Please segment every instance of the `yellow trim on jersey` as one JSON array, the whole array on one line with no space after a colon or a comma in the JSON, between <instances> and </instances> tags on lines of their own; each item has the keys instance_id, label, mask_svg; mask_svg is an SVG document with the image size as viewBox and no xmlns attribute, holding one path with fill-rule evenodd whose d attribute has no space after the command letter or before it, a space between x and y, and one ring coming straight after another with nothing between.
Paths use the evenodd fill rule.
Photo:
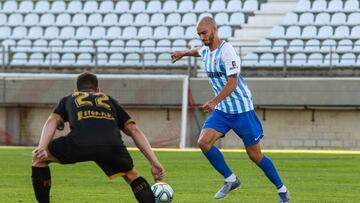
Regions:
<instances>
[{"instance_id":1,"label":"yellow trim on jersey","mask_svg":"<svg viewBox=\"0 0 360 203\"><path fill-rule=\"evenodd\" d=\"M124 129L125 127L126 126L131 123L132 123L136 124L135 120L131 118L125 122L124 125Z\"/></svg>"}]
</instances>

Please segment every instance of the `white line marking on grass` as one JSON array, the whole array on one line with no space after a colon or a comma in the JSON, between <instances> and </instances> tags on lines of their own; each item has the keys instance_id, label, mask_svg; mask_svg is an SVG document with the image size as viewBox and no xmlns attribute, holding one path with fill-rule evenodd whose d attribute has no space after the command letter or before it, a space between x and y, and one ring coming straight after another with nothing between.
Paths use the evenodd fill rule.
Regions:
<instances>
[{"instance_id":1,"label":"white line marking on grass","mask_svg":"<svg viewBox=\"0 0 360 203\"><path fill-rule=\"evenodd\" d=\"M265 153L299 153L299 154L303 153L307 153L312 154L310 153L321 154L360 154L360 150L299 150L283 149L279 150L275 149L263 149L262 151ZM160 151L169 152L201 152L201 150L200 149L192 148L183 149L175 148L153 148L153 152L154 151L162 152ZM31 149L36 148L33 146L0 146L0 149ZM245 153L245 149L221 149L222 152L228 152ZM134 147L128 147L129 152L130 151L139 151L139 149Z\"/></svg>"}]
</instances>

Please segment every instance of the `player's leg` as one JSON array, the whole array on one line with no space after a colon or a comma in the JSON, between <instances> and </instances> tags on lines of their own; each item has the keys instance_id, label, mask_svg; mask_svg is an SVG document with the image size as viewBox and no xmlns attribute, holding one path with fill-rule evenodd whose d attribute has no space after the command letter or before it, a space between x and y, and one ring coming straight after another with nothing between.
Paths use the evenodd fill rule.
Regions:
<instances>
[{"instance_id":1,"label":"player's leg","mask_svg":"<svg viewBox=\"0 0 360 203\"><path fill-rule=\"evenodd\" d=\"M218 139L222 137L223 134L211 128L206 128L202 130L202 131L198 141L198 144L201 149L206 157L214 168L224 177L224 184L215 195L214 198L219 199L224 197L232 190L240 186L240 180L232 172L225 160L223 155L218 148L213 145Z\"/></svg>"},{"instance_id":2,"label":"player's leg","mask_svg":"<svg viewBox=\"0 0 360 203\"><path fill-rule=\"evenodd\" d=\"M249 157L265 174L268 178L274 185L278 191L279 194L287 191L287 190L282 181L275 166L270 158L262 154L261 148L259 143L263 136L262 126L254 111L249 111L251 112L247 112L237 115L236 123L233 123L233 128L236 133L240 136L244 143L247 153Z\"/></svg>"},{"instance_id":3,"label":"player's leg","mask_svg":"<svg viewBox=\"0 0 360 203\"><path fill-rule=\"evenodd\" d=\"M208 159L211 164L225 179L225 183L223 187L216 193L215 198L219 199L226 196L228 192L240 186L240 181L231 170L225 160L223 155L218 148L214 146L214 143L228 132L229 128L227 125L226 117L220 112L215 110L212 113L204 124L202 131L198 140L198 145L207 159Z\"/></svg>"},{"instance_id":4,"label":"player's leg","mask_svg":"<svg viewBox=\"0 0 360 203\"><path fill-rule=\"evenodd\" d=\"M259 168L261 168L269 180L273 183L277 190L279 195L279 201L280 203L284 203L289 202L289 193L286 187L283 183L281 179L275 166L270 158L262 154L260 144L258 144L260 143L249 146L246 147L246 151L250 159L257 164Z\"/></svg>"},{"instance_id":5,"label":"player's leg","mask_svg":"<svg viewBox=\"0 0 360 203\"><path fill-rule=\"evenodd\" d=\"M155 203L155 197L148 182L133 169L125 174L123 177L125 179L132 189L133 192L138 202L143 203Z\"/></svg>"},{"instance_id":6,"label":"player's leg","mask_svg":"<svg viewBox=\"0 0 360 203\"><path fill-rule=\"evenodd\" d=\"M100 157L95 161L98 165L105 173L111 180L117 177L123 177L130 186L138 202L143 203L155 203L155 198L150 186L148 182L142 177L138 173L134 168L133 161L130 155L127 150L124 146L117 146L113 147L107 147L102 154L102 157Z\"/></svg>"},{"instance_id":7,"label":"player's leg","mask_svg":"<svg viewBox=\"0 0 360 203\"><path fill-rule=\"evenodd\" d=\"M39 203L48 203L50 199L51 177L49 165L50 161L51 162L57 161L47 149L46 151L48 155L48 159L46 160L41 160L34 156L33 154L32 161L32 183L35 195L36 198Z\"/></svg>"}]
</instances>

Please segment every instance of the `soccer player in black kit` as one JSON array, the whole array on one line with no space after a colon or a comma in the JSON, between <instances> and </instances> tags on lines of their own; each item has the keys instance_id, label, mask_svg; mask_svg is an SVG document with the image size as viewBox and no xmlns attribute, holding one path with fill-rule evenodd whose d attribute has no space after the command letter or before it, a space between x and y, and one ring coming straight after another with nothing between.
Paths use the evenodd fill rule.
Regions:
<instances>
[{"instance_id":1,"label":"soccer player in black kit","mask_svg":"<svg viewBox=\"0 0 360 203\"><path fill-rule=\"evenodd\" d=\"M104 172L111 179L121 175L131 187L138 202L145 203L155 203L155 199L148 182L142 177L138 173L134 168L132 159L126 148L121 137L120 130L133 139L136 145L149 161L151 168L151 172L155 181L163 179L165 172L163 167L153 152L149 143L143 132L139 129L135 122L113 98L99 91L97 76L89 72L84 72L77 77L77 91L61 99L45 123L43 127L39 144L33 151L32 166L32 181L35 194L37 201L41 203L48 203L50 199L51 176L50 174L49 163L56 162L63 164L71 164L86 161L94 161ZM69 122L70 130L69 135L53 139L56 129L61 130L64 128L64 122Z\"/></svg>"}]
</instances>

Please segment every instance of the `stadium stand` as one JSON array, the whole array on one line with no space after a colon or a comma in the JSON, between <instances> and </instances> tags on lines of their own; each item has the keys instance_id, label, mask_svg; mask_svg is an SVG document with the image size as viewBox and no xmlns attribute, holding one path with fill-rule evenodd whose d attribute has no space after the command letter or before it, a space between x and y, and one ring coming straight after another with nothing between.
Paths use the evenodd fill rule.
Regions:
<instances>
[{"instance_id":1,"label":"stadium stand","mask_svg":"<svg viewBox=\"0 0 360 203\"><path fill-rule=\"evenodd\" d=\"M173 67L169 59L165 59L173 50L202 45L196 33L196 23L204 16L213 16L217 22L220 36L228 40L238 48L245 68L256 67L316 67L320 68L333 67L357 67L360 63L360 13L359 0L223 0L201 0L197 1L187 0L182 1L170 0L166 1L158 0L114 1L110 0L100 1L95 0L85 1L81 0L29 1L5 0L0 3L0 29L1 59L2 67L30 66L45 67L53 66L82 67L86 66L133 67ZM176 64L185 69L189 66L187 61Z\"/></svg>"},{"instance_id":2,"label":"stadium stand","mask_svg":"<svg viewBox=\"0 0 360 203\"><path fill-rule=\"evenodd\" d=\"M357 61L360 54L357 42L360 36L359 32L360 16L359 1L355 0L333 0L329 1L321 0L312 1L308 0L300 0L294 10L286 14L281 24L273 27L270 35L264 40L259 41L256 51L246 56L245 60L255 61L247 65L276 67L283 65L275 63L272 58L282 55L287 59L289 66L304 67L318 67L322 68L331 66L338 67L351 67L358 66L360 61ZM279 46L284 50L280 53L274 48ZM279 45L279 40L283 40L284 44ZM264 45L272 48L262 49Z\"/></svg>"},{"instance_id":3,"label":"stadium stand","mask_svg":"<svg viewBox=\"0 0 360 203\"><path fill-rule=\"evenodd\" d=\"M63 0L47 1L32 1L28 0L22 1L9 0L1 2L0 14L0 43L10 57L10 61L2 58L3 65L49 66L50 56L56 56L53 65L92 66L96 64L104 66L134 66L140 60L147 59L151 65L159 64L167 66L171 64L163 58L169 55L169 51L201 44L196 34L196 25L199 19L206 15L212 16L218 21L220 34L225 38L232 37L235 29L239 29L245 23L247 18L260 8L261 3L256 0L236 1L214 0L186 1L160 1L156 0L152 1L139 0L135 1L87 1L77 0L67 1ZM124 57L124 63L120 64L112 61L117 56ZM101 63L94 62L101 57ZM112 55L117 51L122 55ZM3 64L7 60L10 64Z\"/></svg>"}]
</instances>

